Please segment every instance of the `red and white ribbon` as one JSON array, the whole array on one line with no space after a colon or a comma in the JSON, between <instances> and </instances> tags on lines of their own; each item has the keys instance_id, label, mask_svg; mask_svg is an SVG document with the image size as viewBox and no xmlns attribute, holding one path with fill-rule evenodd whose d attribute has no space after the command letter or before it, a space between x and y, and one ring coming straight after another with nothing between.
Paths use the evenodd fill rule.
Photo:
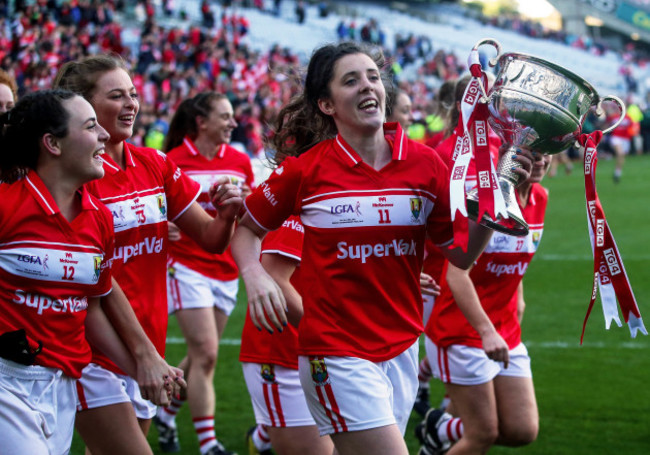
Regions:
<instances>
[{"instance_id":1,"label":"red and white ribbon","mask_svg":"<svg viewBox=\"0 0 650 455\"><path fill-rule=\"evenodd\" d=\"M498 186L496 173L489 150L488 141L488 126L487 121L489 114L487 106L488 100L484 99L479 85L487 86L487 76L483 73L480 63L478 50L474 49L470 54L468 63L472 77L466 88L462 98L459 125L462 125L462 131L458 134L454 152L454 159L450 181L450 199L451 217L454 228L454 246L460 247L466 252L468 237L468 228L465 186L465 181L469 164L473 155L476 160L479 206L478 221L487 213L494 221L500 216L506 218L508 217L503 196Z\"/></svg>"},{"instance_id":2,"label":"red and white ribbon","mask_svg":"<svg viewBox=\"0 0 650 455\"><path fill-rule=\"evenodd\" d=\"M612 233L609 227L596 190L597 147L603 136L602 130L593 133L580 135L579 142L585 149L584 158L585 192L588 223L594 261L594 276L593 289L589 306L583 324L581 339L582 344L587 323L599 289L605 319L606 329L610 327L612 320L621 326L616 305L617 300L624 318L629 327L632 337L636 336L638 330L647 335L639 310L620 255Z\"/></svg>"}]
</instances>

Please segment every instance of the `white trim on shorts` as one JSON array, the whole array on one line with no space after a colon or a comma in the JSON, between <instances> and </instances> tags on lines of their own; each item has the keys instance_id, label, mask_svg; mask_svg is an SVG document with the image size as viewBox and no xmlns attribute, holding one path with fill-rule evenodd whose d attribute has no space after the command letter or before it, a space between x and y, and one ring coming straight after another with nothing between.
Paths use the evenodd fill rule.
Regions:
<instances>
[{"instance_id":1,"label":"white trim on shorts","mask_svg":"<svg viewBox=\"0 0 650 455\"><path fill-rule=\"evenodd\" d=\"M256 419L256 423L279 428L317 425L310 413L300 382L298 370L275 364L264 364L243 362L242 367L245 380L251 399Z\"/></svg>"},{"instance_id":2,"label":"white trim on shorts","mask_svg":"<svg viewBox=\"0 0 650 455\"><path fill-rule=\"evenodd\" d=\"M531 361L526 346L521 343L509 351L509 361L508 368L504 368L504 363L489 359L483 349L456 344L443 348L438 347L429 337L425 337L425 343L426 353L434 376L439 378L442 382L460 385L477 385L486 383L492 380L497 376L506 376L528 378L532 378Z\"/></svg>"},{"instance_id":3,"label":"white trim on shorts","mask_svg":"<svg viewBox=\"0 0 650 455\"><path fill-rule=\"evenodd\" d=\"M232 313L236 303L239 283L238 279L223 281L207 277L178 262L169 262L168 267L167 281L168 309L168 314L172 314L177 311L186 309L207 308L215 307L228 316Z\"/></svg>"},{"instance_id":4,"label":"white trim on shorts","mask_svg":"<svg viewBox=\"0 0 650 455\"><path fill-rule=\"evenodd\" d=\"M137 418L147 420L152 418L156 413L157 406L150 401L143 398L136 380L128 376L115 373L106 369L99 365L92 363L83 369L81 378L77 383L77 391L78 397L77 410L81 411L127 402L132 404Z\"/></svg>"},{"instance_id":5,"label":"white trim on shorts","mask_svg":"<svg viewBox=\"0 0 650 455\"><path fill-rule=\"evenodd\" d=\"M318 427L321 436L329 434L370 429L393 424L404 434L415 399L418 386L418 341L406 350L394 358L384 362L375 362L353 357L329 357L299 356L299 370L301 383L312 415Z\"/></svg>"},{"instance_id":6,"label":"white trim on shorts","mask_svg":"<svg viewBox=\"0 0 650 455\"><path fill-rule=\"evenodd\" d=\"M75 386L76 380L67 376L59 369L35 365L27 366L5 359L0 359L0 436L1 445L0 452L4 455L62 455L68 453L72 442L77 399Z\"/></svg>"}]
</instances>

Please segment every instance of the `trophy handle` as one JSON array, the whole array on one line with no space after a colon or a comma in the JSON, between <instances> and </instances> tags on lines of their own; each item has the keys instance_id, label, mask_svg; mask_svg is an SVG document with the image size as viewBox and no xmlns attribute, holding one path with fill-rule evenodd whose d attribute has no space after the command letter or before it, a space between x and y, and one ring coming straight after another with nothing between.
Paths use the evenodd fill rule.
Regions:
<instances>
[{"instance_id":1,"label":"trophy handle","mask_svg":"<svg viewBox=\"0 0 650 455\"><path fill-rule=\"evenodd\" d=\"M489 60L489 66L494 67L497 63L500 56L502 52L502 48L500 44L496 39L490 38L485 38L476 43L472 50L474 51L478 50L479 47L483 45L488 44L492 45L497 51L497 55L493 58Z\"/></svg>"},{"instance_id":2,"label":"trophy handle","mask_svg":"<svg viewBox=\"0 0 650 455\"><path fill-rule=\"evenodd\" d=\"M500 44L496 39L490 38L485 38L476 43L471 51L477 51L480 46L488 44L493 46L496 50L497 54L494 58L490 59L488 63L490 67L495 67L502 52L502 48ZM485 101L489 100L489 97L483 84L479 80L479 87Z\"/></svg>"},{"instance_id":3,"label":"trophy handle","mask_svg":"<svg viewBox=\"0 0 650 455\"><path fill-rule=\"evenodd\" d=\"M619 97L612 95L607 95L600 100L597 106L596 111L597 114L600 115L602 114L602 102L609 99L617 104L621 112L621 113L617 121L609 127L603 131L603 134L606 134L615 129L621 122L624 118L626 114L626 108L624 103Z\"/></svg>"}]
</instances>

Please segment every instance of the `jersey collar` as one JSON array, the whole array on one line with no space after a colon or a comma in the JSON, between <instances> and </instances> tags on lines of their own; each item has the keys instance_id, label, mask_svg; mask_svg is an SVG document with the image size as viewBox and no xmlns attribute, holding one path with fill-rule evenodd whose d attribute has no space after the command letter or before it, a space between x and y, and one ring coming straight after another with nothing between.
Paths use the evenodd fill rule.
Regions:
<instances>
[{"instance_id":1,"label":"jersey collar","mask_svg":"<svg viewBox=\"0 0 650 455\"><path fill-rule=\"evenodd\" d=\"M195 156L200 155L193 141L189 137L185 136L183 142L188 149L191 155ZM218 151L215 156L221 159L224 157L226 150L226 144L224 143L219 146Z\"/></svg>"},{"instance_id":2,"label":"jersey collar","mask_svg":"<svg viewBox=\"0 0 650 455\"><path fill-rule=\"evenodd\" d=\"M383 129L385 137L392 139L391 143L392 147L392 160L405 160L407 156L407 143L405 134L399 123L395 122L391 123L386 123L383 125ZM358 154L354 150L343 138L339 133L334 140L335 148L341 152L352 167L362 161Z\"/></svg>"},{"instance_id":3,"label":"jersey collar","mask_svg":"<svg viewBox=\"0 0 650 455\"><path fill-rule=\"evenodd\" d=\"M48 215L54 215L60 213L60 210L51 194L38 174L34 170L30 170L25 179L25 185L34 197L37 202ZM97 206L84 186L83 186L77 191L81 198L82 206L82 210L98 210Z\"/></svg>"},{"instance_id":4,"label":"jersey collar","mask_svg":"<svg viewBox=\"0 0 650 455\"><path fill-rule=\"evenodd\" d=\"M104 163L104 168L106 172L110 174L114 174L122 170L120 167L108 154L105 154L101 157ZM123 142L126 167L135 167L136 165L132 152L129 148L133 146L125 141Z\"/></svg>"}]
</instances>

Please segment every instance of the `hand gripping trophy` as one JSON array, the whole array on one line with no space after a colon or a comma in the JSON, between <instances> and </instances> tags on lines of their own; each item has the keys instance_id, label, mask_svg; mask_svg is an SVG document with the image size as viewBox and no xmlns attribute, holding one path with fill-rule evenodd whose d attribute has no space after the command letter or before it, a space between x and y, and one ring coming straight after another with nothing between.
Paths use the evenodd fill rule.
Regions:
<instances>
[{"instance_id":1,"label":"hand gripping trophy","mask_svg":"<svg viewBox=\"0 0 650 455\"><path fill-rule=\"evenodd\" d=\"M546 154L560 153L576 142L585 149L584 164L588 224L594 258L594 285L590 303L583 327L583 333L597 294L600 288L607 329L613 320L621 327L616 306L616 299L634 337L637 331L647 334L618 250L608 225L595 189L595 172L597 160L597 145L603 135L617 127L625 115L625 105L618 97L610 95L601 98L592 86L579 76L558 65L534 56L517 53L502 54L500 45L495 39L484 39L477 43L470 54L469 65L473 77L466 90L461 105L461 118L464 135L457 141L450 185L452 219L464 215L487 227L514 236L528 235L528 226L521 213L514 190L520 176L512 171L520 164L512 158L519 148ZM614 102L620 109L620 118L604 131L582 134L582 125L588 113L594 108L597 115L602 115L602 103L607 100ZM499 66L495 80L490 90L486 90L486 79L478 57L478 48L487 43L497 50L497 56L490 61L490 66ZM506 153L502 153L495 172L487 147L487 124L498 135L508 149ZM474 151L477 171L477 187L464 195L464 181L467 165Z\"/></svg>"},{"instance_id":2,"label":"hand gripping trophy","mask_svg":"<svg viewBox=\"0 0 650 455\"><path fill-rule=\"evenodd\" d=\"M625 114L625 104L617 97L611 95L601 98L590 84L579 76L555 64L533 56L517 53L501 54L501 46L496 40L485 39L474 45L474 51L484 44L492 44L497 50L497 56L490 61L490 66L498 66L499 70L494 83L488 94L483 84L479 83L481 98L478 102L487 104L489 114L487 120L492 129L510 150L502 156L497 168L498 185L504 198L507 216L495 220L484 214L479 223L509 235L522 236L528 234L528 226L521 214L513 192L519 176L511 171L520 164L510 159L517 149L525 148L546 154L555 154L564 151L576 141L582 132L582 124L593 107L600 116L602 102L609 99L619 106L621 114L617 122L602 132L606 133L617 127ZM467 195L467 208L469 217L477 221L479 212L478 190L474 190Z\"/></svg>"}]
</instances>

